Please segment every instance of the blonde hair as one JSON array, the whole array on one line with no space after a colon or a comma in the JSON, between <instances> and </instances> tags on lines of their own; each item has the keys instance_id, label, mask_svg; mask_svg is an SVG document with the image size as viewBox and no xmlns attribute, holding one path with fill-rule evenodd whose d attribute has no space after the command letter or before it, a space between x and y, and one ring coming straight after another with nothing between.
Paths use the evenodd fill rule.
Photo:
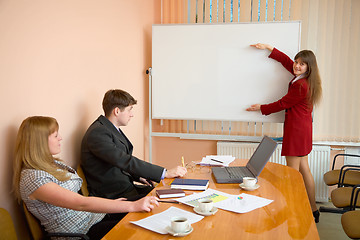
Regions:
<instances>
[{"instance_id":1,"label":"blonde hair","mask_svg":"<svg viewBox=\"0 0 360 240\"><path fill-rule=\"evenodd\" d=\"M68 171L64 169L59 170L59 166L55 164L54 159L59 160L51 155L48 143L48 137L60 128L55 118L40 116L33 116L25 119L20 126L18 132L15 147L14 175L13 177L14 191L17 199L20 201L21 197L20 198L19 183L22 169L33 169L46 171L52 175L60 181L69 180Z\"/></svg>"},{"instance_id":2,"label":"blonde hair","mask_svg":"<svg viewBox=\"0 0 360 240\"><path fill-rule=\"evenodd\" d=\"M296 55L294 59L296 60L300 58L301 60L307 64L307 72L306 70L305 76L307 79L309 87L308 100L311 105L315 105L319 103L321 99L322 95L322 91L321 80L315 55L312 51L308 50L302 50Z\"/></svg>"}]
</instances>

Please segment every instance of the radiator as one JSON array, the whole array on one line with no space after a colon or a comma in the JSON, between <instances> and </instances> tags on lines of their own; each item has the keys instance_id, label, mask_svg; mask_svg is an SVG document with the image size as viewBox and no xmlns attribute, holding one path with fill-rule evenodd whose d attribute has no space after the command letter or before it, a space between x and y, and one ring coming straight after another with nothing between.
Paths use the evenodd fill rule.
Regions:
<instances>
[{"instance_id":1,"label":"radiator","mask_svg":"<svg viewBox=\"0 0 360 240\"><path fill-rule=\"evenodd\" d=\"M345 157L344 162L344 164L355 165L360 165L360 159L356 157ZM349 154L360 155L360 147L345 147L345 154Z\"/></svg>"},{"instance_id":2,"label":"radiator","mask_svg":"<svg viewBox=\"0 0 360 240\"><path fill-rule=\"evenodd\" d=\"M313 175L315 183L315 197L317 202L328 202L329 189L323 180L323 176L325 172L329 171L330 157L330 146L320 146L314 145L312 151L309 155L309 163L310 169ZM239 159L249 159L255 150L259 143L230 142L217 142L217 155L231 155ZM271 158L269 161L272 162L281 164L286 165L285 157L281 156L281 151L282 145L279 143Z\"/></svg>"}]
</instances>

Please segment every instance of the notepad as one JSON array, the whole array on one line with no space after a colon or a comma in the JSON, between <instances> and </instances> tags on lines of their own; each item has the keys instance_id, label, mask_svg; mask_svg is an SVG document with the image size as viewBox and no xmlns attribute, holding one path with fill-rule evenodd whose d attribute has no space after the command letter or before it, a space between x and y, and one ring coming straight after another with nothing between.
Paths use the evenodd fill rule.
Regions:
<instances>
[{"instance_id":1,"label":"notepad","mask_svg":"<svg viewBox=\"0 0 360 240\"><path fill-rule=\"evenodd\" d=\"M171 188L174 189L196 190L205 190L207 189L209 184L209 180L195 179L188 179L176 178L171 184Z\"/></svg>"},{"instance_id":2,"label":"notepad","mask_svg":"<svg viewBox=\"0 0 360 240\"><path fill-rule=\"evenodd\" d=\"M159 198L168 198L183 197L185 196L185 192L181 189L159 189L161 190L156 190L156 193Z\"/></svg>"}]
</instances>

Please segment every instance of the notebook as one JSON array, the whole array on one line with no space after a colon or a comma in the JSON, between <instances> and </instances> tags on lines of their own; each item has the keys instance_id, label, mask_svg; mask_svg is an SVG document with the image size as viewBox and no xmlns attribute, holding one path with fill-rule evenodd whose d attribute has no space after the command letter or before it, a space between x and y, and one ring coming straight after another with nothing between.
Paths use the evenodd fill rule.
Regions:
<instances>
[{"instance_id":1,"label":"notebook","mask_svg":"<svg viewBox=\"0 0 360 240\"><path fill-rule=\"evenodd\" d=\"M270 138L266 136L264 137L258 146L245 167L212 167L212 173L217 183L242 183L243 177L253 177L257 178L261 172L272 155L277 146L276 142Z\"/></svg>"},{"instance_id":2,"label":"notebook","mask_svg":"<svg viewBox=\"0 0 360 240\"><path fill-rule=\"evenodd\" d=\"M181 197L185 197L185 192L181 189L159 189L161 190L156 190L156 192L157 196L161 199L162 198L170 198Z\"/></svg>"},{"instance_id":3,"label":"notebook","mask_svg":"<svg viewBox=\"0 0 360 240\"><path fill-rule=\"evenodd\" d=\"M207 189L209 184L209 180L204 179L191 179L175 178L173 182L170 185L172 189L176 189L195 190L205 190Z\"/></svg>"}]
</instances>

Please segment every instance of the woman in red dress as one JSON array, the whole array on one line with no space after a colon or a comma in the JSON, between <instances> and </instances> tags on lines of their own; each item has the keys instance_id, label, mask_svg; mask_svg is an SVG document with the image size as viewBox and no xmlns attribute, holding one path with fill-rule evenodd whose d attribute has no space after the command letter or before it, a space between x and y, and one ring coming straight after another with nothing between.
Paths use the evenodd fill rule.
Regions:
<instances>
[{"instance_id":1,"label":"woman in red dress","mask_svg":"<svg viewBox=\"0 0 360 240\"><path fill-rule=\"evenodd\" d=\"M290 73L295 77L290 81L287 94L277 101L273 103L260 105L261 104L254 104L246 110L251 111L260 111L265 115L285 110L285 116L282 149L282 156L286 157L287 165L297 170L302 174L310 203L314 216L315 222L319 222L319 212L316 205L315 198L315 188L314 179L310 171L308 160L308 155L312 149L312 114L313 106L319 102L322 92L321 81L317 65L316 58L312 51L308 50L300 51L295 57L294 61L277 49L267 44L258 43L250 46L263 50L267 48L271 53L269 57L281 63Z\"/></svg>"}]
</instances>

